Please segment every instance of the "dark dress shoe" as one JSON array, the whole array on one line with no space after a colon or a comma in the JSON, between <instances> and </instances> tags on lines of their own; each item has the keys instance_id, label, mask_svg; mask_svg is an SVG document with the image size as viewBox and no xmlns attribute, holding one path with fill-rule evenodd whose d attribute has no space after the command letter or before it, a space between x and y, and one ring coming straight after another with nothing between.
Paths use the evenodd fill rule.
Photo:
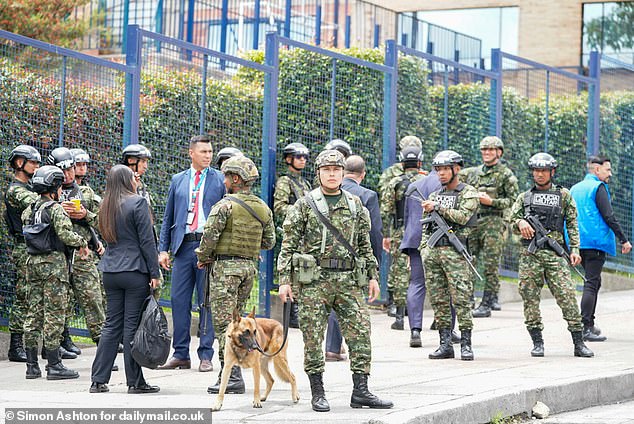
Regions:
<instances>
[{"instance_id":1,"label":"dark dress shoe","mask_svg":"<svg viewBox=\"0 0 634 424\"><path fill-rule=\"evenodd\" d=\"M128 389L128 394L137 394L156 393L160 391L160 388L157 386L152 386L146 383L143 384L138 386L129 386Z\"/></svg>"},{"instance_id":2,"label":"dark dress shoe","mask_svg":"<svg viewBox=\"0 0 634 424\"><path fill-rule=\"evenodd\" d=\"M171 357L164 365L158 367L157 369L190 369L191 367L191 361L187 359L180 359L175 357Z\"/></svg>"},{"instance_id":3,"label":"dark dress shoe","mask_svg":"<svg viewBox=\"0 0 634 424\"><path fill-rule=\"evenodd\" d=\"M209 372L213 371L213 366L211 360L204 359L200 361L200 363L198 369L199 372Z\"/></svg>"},{"instance_id":4,"label":"dark dress shoe","mask_svg":"<svg viewBox=\"0 0 634 424\"><path fill-rule=\"evenodd\" d=\"M111 369L112 373L113 372L119 371L119 368L117 364L113 364L112 368Z\"/></svg>"},{"instance_id":5,"label":"dark dress shoe","mask_svg":"<svg viewBox=\"0 0 634 424\"><path fill-rule=\"evenodd\" d=\"M99 383L93 382L89 390L90 393L102 393L109 392L109 389L107 385L103 383Z\"/></svg>"},{"instance_id":6,"label":"dark dress shoe","mask_svg":"<svg viewBox=\"0 0 634 424\"><path fill-rule=\"evenodd\" d=\"M328 362L334 362L343 361L347 360L347 359L346 355L333 352L326 352L325 355L325 361Z\"/></svg>"}]
</instances>

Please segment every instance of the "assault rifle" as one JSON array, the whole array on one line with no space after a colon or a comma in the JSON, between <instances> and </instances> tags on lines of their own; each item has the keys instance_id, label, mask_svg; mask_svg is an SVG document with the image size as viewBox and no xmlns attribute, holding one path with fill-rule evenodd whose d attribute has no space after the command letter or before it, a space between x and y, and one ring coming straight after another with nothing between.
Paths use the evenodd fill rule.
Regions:
<instances>
[{"instance_id":1,"label":"assault rifle","mask_svg":"<svg viewBox=\"0 0 634 424\"><path fill-rule=\"evenodd\" d=\"M205 335L207 334L207 323L208 319L211 315L210 292L210 277L213 277L212 272L212 263L210 263L205 265L205 272L203 296L202 302L199 306L199 316L200 320L199 324L202 334Z\"/></svg>"},{"instance_id":2,"label":"assault rifle","mask_svg":"<svg viewBox=\"0 0 634 424\"><path fill-rule=\"evenodd\" d=\"M559 256L565 258L575 272L585 281L585 278L576 267L572 266L569 253L567 251L561 244L549 236L550 231L545 229L545 228L536 216L532 215L528 215L524 218L535 231L535 234L527 249L529 253L533 254L541 248L549 248L555 252Z\"/></svg>"},{"instance_id":3,"label":"assault rifle","mask_svg":"<svg viewBox=\"0 0 634 424\"><path fill-rule=\"evenodd\" d=\"M424 225L432 223L435 223L437 227L436 231L431 235L427 241L427 245L430 247L434 247L443 236L447 237L450 243L458 253L462 254L474 274L483 282L483 279L474 266L472 262L473 258L466 247L456 235L452 228L447 223L444 219L437 211L433 210L428 214L429 216L421 220L421 224Z\"/></svg>"}]
</instances>

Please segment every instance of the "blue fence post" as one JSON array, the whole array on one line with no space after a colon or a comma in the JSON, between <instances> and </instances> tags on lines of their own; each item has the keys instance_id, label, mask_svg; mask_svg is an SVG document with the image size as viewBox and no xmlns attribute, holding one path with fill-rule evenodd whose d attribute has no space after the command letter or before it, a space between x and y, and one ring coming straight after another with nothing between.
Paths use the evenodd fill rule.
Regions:
<instances>
[{"instance_id":1,"label":"blue fence post","mask_svg":"<svg viewBox=\"0 0 634 424\"><path fill-rule=\"evenodd\" d=\"M374 48L378 48L379 47L380 37L380 31L381 27L379 24L375 24L374 27L374 39L373 46Z\"/></svg>"},{"instance_id":2,"label":"blue fence post","mask_svg":"<svg viewBox=\"0 0 634 424\"><path fill-rule=\"evenodd\" d=\"M229 0L222 0L221 21L220 47L221 53L226 53L228 30L228 16ZM226 61L221 58L220 63L221 70L225 71L226 65Z\"/></svg>"},{"instance_id":3,"label":"blue fence post","mask_svg":"<svg viewBox=\"0 0 634 424\"><path fill-rule=\"evenodd\" d=\"M122 54L126 54L126 49L128 41L128 35L129 37L128 31L129 27L128 23L129 19L129 12L130 0L124 0L123 9L123 17L122 26L123 30L122 39Z\"/></svg>"},{"instance_id":4,"label":"blue fence post","mask_svg":"<svg viewBox=\"0 0 634 424\"><path fill-rule=\"evenodd\" d=\"M401 35L401 39L400 44L404 46L407 46L408 40L408 35L406 33L402 33Z\"/></svg>"},{"instance_id":5,"label":"blue fence post","mask_svg":"<svg viewBox=\"0 0 634 424\"><path fill-rule=\"evenodd\" d=\"M252 46L253 50L258 50L259 45L260 13L261 0L255 0L254 5L254 28L253 41Z\"/></svg>"},{"instance_id":6,"label":"blue fence post","mask_svg":"<svg viewBox=\"0 0 634 424\"><path fill-rule=\"evenodd\" d=\"M279 45L277 33L270 32L266 34L265 57L265 64L274 67L274 72L265 74L264 91L262 147L262 198L271 208L273 204L273 192L275 181L275 176L277 133L278 84L279 72ZM273 250L263 251L264 259L260 265L260 272L263 277L259 288L260 310L264 307L266 317L270 317L270 293L273 283L273 271L274 261Z\"/></svg>"},{"instance_id":7,"label":"blue fence post","mask_svg":"<svg viewBox=\"0 0 634 424\"><path fill-rule=\"evenodd\" d=\"M502 60L502 54L500 49L491 49L491 68L492 72L497 73L498 77L491 80L490 97L490 116L489 120L490 124L489 133L501 137L502 135L502 89L503 83Z\"/></svg>"},{"instance_id":8,"label":"blue fence post","mask_svg":"<svg viewBox=\"0 0 634 424\"><path fill-rule=\"evenodd\" d=\"M448 94L449 86L449 72L447 64L444 65L443 80L444 91L443 104L443 150L446 150L448 145L448 112L449 92Z\"/></svg>"},{"instance_id":9,"label":"blue fence post","mask_svg":"<svg viewBox=\"0 0 634 424\"><path fill-rule=\"evenodd\" d=\"M597 155L600 149L600 62L600 53L596 51L590 52L589 69L589 77L594 79L594 83L590 84L588 88L588 111L587 134L587 155Z\"/></svg>"},{"instance_id":10,"label":"blue fence post","mask_svg":"<svg viewBox=\"0 0 634 424\"><path fill-rule=\"evenodd\" d=\"M201 104L199 132L201 135L205 133L205 125L206 109L207 87L207 82L208 56L206 53L203 57L202 82L201 93Z\"/></svg>"},{"instance_id":11,"label":"blue fence post","mask_svg":"<svg viewBox=\"0 0 634 424\"><path fill-rule=\"evenodd\" d=\"M126 52L126 65L136 67L133 74L126 74L125 89L124 123L123 130L123 147L132 144L138 143L140 106L139 102L140 96L140 78L142 62L141 49L141 37L139 25L129 25L127 29L128 36L125 48Z\"/></svg>"},{"instance_id":12,"label":"blue fence post","mask_svg":"<svg viewBox=\"0 0 634 424\"><path fill-rule=\"evenodd\" d=\"M286 0L285 18L284 31L284 37L289 38L290 38L291 27L292 7L292 1L290 0Z\"/></svg>"},{"instance_id":13,"label":"blue fence post","mask_svg":"<svg viewBox=\"0 0 634 424\"><path fill-rule=\"evenodd\" d=\"M156 32L163 35L163 21L164 17L163 13L164 5L164 0L159 0L157 6L157 10L155 18L155 24ZM158 54L161 50L161 41L155 41L155 47Z\"/></svg>"},{"instance_id":14,"label":"blue fence post","mask_svg":"<svg viewBox=\"0 0 634 424\"><path fill-rule=\"evenodd\" d=\"M345 31L344 44L345 48L350 48L351 36L351 17L350 15L346 15L345 20Z\"/></svg>"},{"instance_id":15,"label":"blue fence post","mask_svg":"<svg viewBox=\"0 0 634 424\"><path fill-rule=\"evenodd\" d=\"M185 41L192 43L193 41L194 24L195 14L195 8L196 0L188 0L187 18L186 39ZM224 7L224 1L223 4Z\"/></svg>"},{"instance_id":16,"label":"blue fence post","mask_svg":"<svg viewBox=\"0 0 634 424\"><path fill-rule=\"evenodd\" d=\"M454 67L454 83L459 85L460 81L460 70L458 67ZM460 63L460 51L458 50L454 50L454 60L456 63Z\"/></svg>"},{"instance_id":17,"label":"blue fence post","mask_svg":"<svg viewBox=\"0 0 634 424\"><path fill-rule=\"evenodd\" d=\"M322 12L322 8L320 4L317 4L316 8L315 25L315 45L320 46L321 42L321 26Z\"/></svg>"},{"instance_id":18,"label":"blue fence post","mask_svg":"<svg viewBox=\"0 0 634 424\"><path fill-rule=\"evenodd\" d=\"M63 55L62 60L62 66L61 87L60 110L60 120L58 140L58 146L61 147L63 146L64 136L64 128L66 96L66 86L67 64L67 57Z\"/></svg>"}]
</instances>

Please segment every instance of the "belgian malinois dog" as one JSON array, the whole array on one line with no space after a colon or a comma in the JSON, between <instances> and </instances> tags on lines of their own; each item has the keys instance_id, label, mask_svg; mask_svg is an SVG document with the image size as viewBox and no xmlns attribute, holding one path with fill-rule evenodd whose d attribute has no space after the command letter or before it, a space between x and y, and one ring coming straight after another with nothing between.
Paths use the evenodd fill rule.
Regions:
<instances>
[{"instance_id":1,"label":"belgian malinois dog","mask_svg":"<svg viewBox=\"0 0 634 424\"><path fill-rule=\"evenodd\" d=\"M254 391L253 408L262 408L262 402L266 400L272 388L274 380L268 368L269 361L273 361L276 373L282 380L291 384L291 396L294 403L299 402L299 395L294 374L290 370L286 356L287 344L274 357L268 357L259 352L258 347L270 355L278 351L282 345L284 338L283 327L277 320L255 317L255 307L252 311L247 317L242 317L236 308L233 312L233 319L227 329L225 337L224 364L218 396L212 410L217 411L221 409L232 366L237 365L243 368L252 368L254 379ZM260 397L260 376L262 372L267 384L264 395Z\"/></svg>"}]
</instances>

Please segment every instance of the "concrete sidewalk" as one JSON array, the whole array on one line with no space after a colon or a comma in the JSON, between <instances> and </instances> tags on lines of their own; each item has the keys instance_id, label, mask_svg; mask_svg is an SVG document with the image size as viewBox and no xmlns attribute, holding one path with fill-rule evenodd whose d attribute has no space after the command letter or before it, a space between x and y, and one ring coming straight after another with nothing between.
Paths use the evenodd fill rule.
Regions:
<instances>
[{"instance_id":1,"label":"concrete sidewalk","mask_svg":"<svg viewBox=\"0 0 634 424\"><path fill-rule=\"evenodd\" d=\"M262 409L252 409L252 379L250 370L244 372L247 388L246 395L226 395L222 411L213 414L214 422L263 422L428 423L487 423L494 417L507 416L529 411L538 399L551 408L551 414L634 398L634 290L602 293L599 300L597 324L608 338L607 342L588 344L595 353L595 358L574 358L571 337L553 299L542 300L546 357L530 358L531 340L524 326L521 303L507 303L490 318L474 320L473 346L475 360L471 362L456 360L430 360L426 357L438 344L438 333L428 330L432 311L424 311L423 349L409 349L409 331L396 331L388 329L392 319L374 310L372 314L373 365L369 386L374 393L395 403L393 410L352 409L348 406L352 385L348 362L327 363L324 380L331 413L316 413L311 410L308 380L302 368L303 344L299 330L290 329L289 363L298 380L301 399L297 405L291 402L289 384L277 381ZM147 382L161 386L161 392L154 395L127 395L123 371L113 373L108 394L89 394L90 369L96 348L86 348L78 359L65 361L66 365L80 372L80 379L60 382L24 379L25 365L0 361L0 407L12 407L209 408L215 397L206 393L206 387L216 380L219 364L214 356L214 373L196 372L198 361L194 359L191 370L160 371L144 370ZM123 370L122 355L116 361Z\"/></svg>"}]
</instances>

